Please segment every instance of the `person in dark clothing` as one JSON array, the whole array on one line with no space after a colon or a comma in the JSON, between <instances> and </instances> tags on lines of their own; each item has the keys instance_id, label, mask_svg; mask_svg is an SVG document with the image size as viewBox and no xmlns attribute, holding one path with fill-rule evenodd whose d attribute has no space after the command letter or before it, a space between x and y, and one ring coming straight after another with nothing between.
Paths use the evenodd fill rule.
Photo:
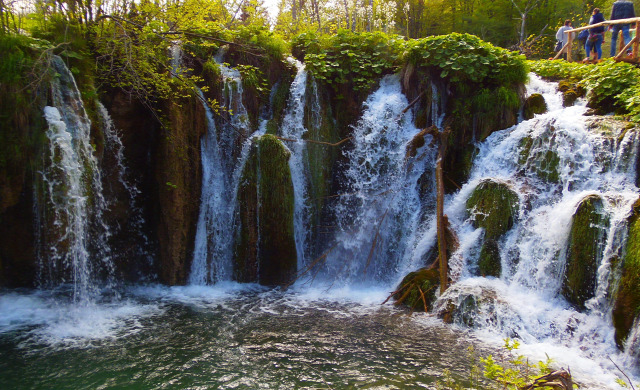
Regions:
<instances>
[{"instance_id":1,"label":"person in dark clothing","mask_svg":"<svg viewBox=\"0 0 640 390\"><path fill-rule=\"evenodd\" d=\"M588 59L592 49L597 53L597 59L600 60L602 56L602 48L601 48L604 38L605 26L600 26L589 29L589 37L585 48L586 52L587 59ZM591 18L589 22L589 25L597 24L605 21L605 19L601 12L599 8L594 8Z\"/></svg>"},{"instance_id":2,"label":"person in dark clothing","mask_svg":"<svg viewBox=\"0 0 640 390\"><path fill-rule=\"evenodd\" d=\"M615 20L626 19L635 17L635 11L633 2L626 0L617 0L613 5L611 13L610 20ZM617 39L620 31L622 31L625 45L629 43L631 39L629 32L630 24L619 24L610 26L609 28L612 32L611 47L610 54L613 58L616 54Z\"/></svg>"}]
</instances>

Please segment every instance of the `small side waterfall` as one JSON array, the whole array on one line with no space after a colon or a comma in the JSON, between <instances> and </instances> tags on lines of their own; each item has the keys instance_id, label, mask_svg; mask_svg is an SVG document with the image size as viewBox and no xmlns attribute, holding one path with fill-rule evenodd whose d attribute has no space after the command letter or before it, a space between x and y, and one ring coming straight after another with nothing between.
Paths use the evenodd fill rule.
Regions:
<instances>
[{"instance_id":1,"label":"small side waterfall","mask_svg":"<svg viewBox=\"0 0 640 390\"><path fill-rule=\"evenodd\" d=\"M232 265L237 188L241 173L249 151L250 144L248 114L242 102L242 80L239 72L222 63L223 50L216 58L223 78L223 109L228 115L228 119L220 126L216 126L213 112L200 91L199 95L207 115L207 132L201 143L201 150L203 173L201 202L196 235L194 255L188 283L196 285L212 284L221 281L232 280ZM264 132L264 125L257 133Z\"/></svg>"},{"instance_id":2,"label":"small side waterfall","mask_svg":"<svg viewBox=\"0 0 640 390\"><path fill-rule=\"evenodd\" d=\"M305 263L305 255L307 251L307 245L309 232L308 209L307 201L308 195L308 186L307 177L308 171L305 167L304 162L305 143L303 137L307 130L304 124L305 109L307 86L307 72L303 64L294 59L297 72L290 89L286 113L283 119L281 131L283 137L298 141L293 143L289 142L287 146L291 152L289 163L294 189L295 204L294 219L296 245L299 266Z\"/></svg>"},{"instance_id":3,"label":"small side waterfall","mask_svg":"<svg viewBox=\"0 0 640 390\"><path fill-rule=\"evenodd\" d=\"M102 193L102 184L99 167L90 140L90 123L74 79L62 59L56 56L52 61L55 72L59 75L50 82L54 106L44 107L44 114L49 126L46 134L49 141L49 149L43 165L40 190L37 194L40 238L38 247L42 285L54 285L60 283L72 283L74 300L79 301L90 300L97 292L97 283L98 278L113 275L113 265L107 244L110 231L102 220L102 215L107 206Z\"/></svg>"}]
</instances>

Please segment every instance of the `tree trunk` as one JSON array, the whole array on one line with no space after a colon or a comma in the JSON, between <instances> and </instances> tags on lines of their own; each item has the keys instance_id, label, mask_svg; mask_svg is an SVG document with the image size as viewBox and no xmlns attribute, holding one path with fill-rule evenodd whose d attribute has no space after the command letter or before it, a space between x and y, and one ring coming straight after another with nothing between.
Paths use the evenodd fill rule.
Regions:
<instances>
[{"instance_id":1,"label":"tree trunk","mask_svg":"<svg viewBox=\"0 0 640 390\"><path fill-rule=\"evenodd\" d=\"M450 132L449 127L447 129L439 133L440 142L436 166L437 198L436 212L437 226L437 236L438 252L440 271L440 294L444 293L448 287L448 266L446 237L445 233L447 228L444 213L444 192L443 169L443 161L446 153L448 136Z\"/></svg>"}]
</instances>

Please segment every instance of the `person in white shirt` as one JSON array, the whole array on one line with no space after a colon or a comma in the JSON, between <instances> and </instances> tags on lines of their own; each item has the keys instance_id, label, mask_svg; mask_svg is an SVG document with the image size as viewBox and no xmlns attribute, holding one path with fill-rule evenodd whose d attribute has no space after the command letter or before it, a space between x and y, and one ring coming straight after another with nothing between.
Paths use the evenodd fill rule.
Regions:
<instances>
[{"instance_id":1,"label":"person in white shirt","mask_svg":"<svg viewBox=\"0 0 640 390\"><path fill-rule=\"evenodd\" d=\"M573 29L571 21L566 19L563 26L559 28L556 34L556 39L557 41L555 51L560 51L568 41L568 34L565 33L565 31ZM566 58L566 52L562 55L565 60ZM569 51L572 48L568 48Z\"/></svg>"}]
</instances>

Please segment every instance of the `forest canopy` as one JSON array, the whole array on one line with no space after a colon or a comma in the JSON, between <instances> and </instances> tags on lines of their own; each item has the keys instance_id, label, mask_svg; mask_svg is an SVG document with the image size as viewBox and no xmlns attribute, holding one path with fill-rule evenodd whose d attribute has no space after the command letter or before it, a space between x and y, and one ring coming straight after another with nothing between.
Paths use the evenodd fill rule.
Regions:
<instances>
[{"instance_id":1,"label":"forest canopy","mask_svg":"<svg viewBox=\"0 0 640 390\"><path fill-rule=\"evenodd\" d=\"M332 35L343 29L359 32L383 32L409 38L418 38L455 32L473 34L492 44L511 49L519 49L529 55L544 57L552 48L555 32L565 19L572 20L574 26L586 25L593 7L600 7L607 18L614 0L266 0L277 2L278 15L269 15L265 0L13 0L0 0L0 28L3 32L31 30L40 27L43 21L61 17L84 26L90 26L109 16L115 21L133 26L138 23L157 33L172 37L178 32L217 32L223 34L240 26L257 26L269 29L287 40L303 32ZM636 9L640 9L640 0L634 0Z\"/></svg>"}]
</instances>

